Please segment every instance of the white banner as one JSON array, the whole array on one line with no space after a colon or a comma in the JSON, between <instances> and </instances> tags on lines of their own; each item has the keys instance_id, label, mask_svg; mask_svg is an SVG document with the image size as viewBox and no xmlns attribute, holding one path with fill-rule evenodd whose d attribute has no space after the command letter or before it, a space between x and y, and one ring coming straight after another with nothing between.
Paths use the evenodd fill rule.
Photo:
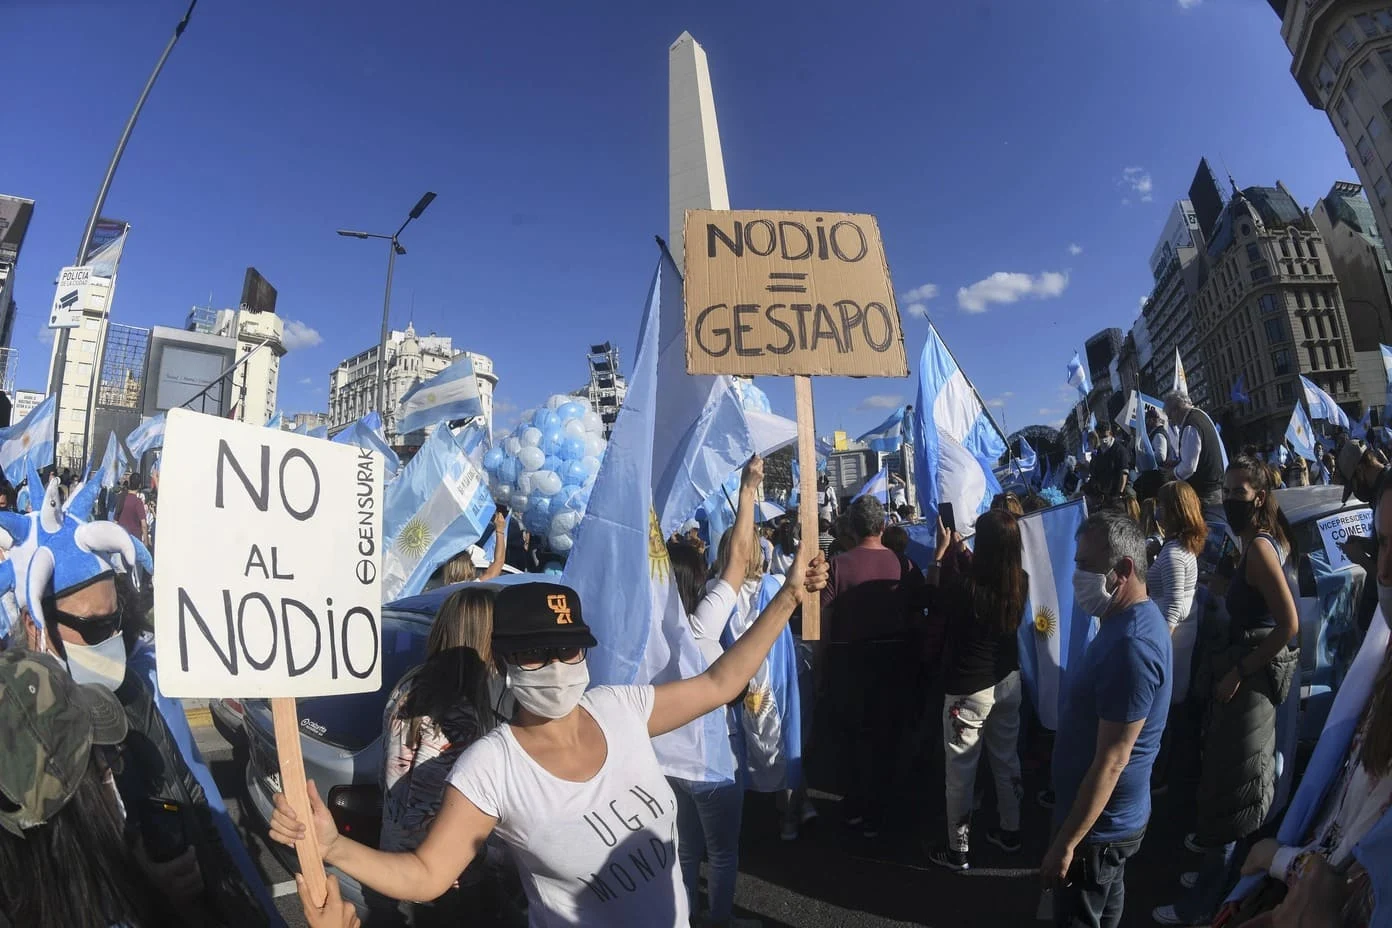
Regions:
<instances>
[{"instance_id":1,"label":"white banner","mask_svg":"<svg viewBox=\"0 0 1392 928\"><path fill-rule=\"evenodd\" d=\"M1333 569L1341 569L1351 566L1352 562L1345 556L1340 546L1346 542L1351 535L1359 535L1372 538L1372 513L1370 509L1364 508L1355 510L1342 512L1318 521L1317 526L1323 541L1325 552Z\"/></svg>"},{"instance_id":2,"label":"white banner","mask_svg":"<svg viewBox=\"0 0 1392 928\"><path fill-rule=\"evenodd\" d=\"M50 314L49 328L75 328L81 324L83 311L87 304L91 286L92 269L87 266L71 266L61 269Z\"/></svg>"},{"instance_id":3,"label":"white banner","mask_svg":"<svg viewBox=\"0 0 1392 928\"><path fill-rule=\"evenodd\" d=\"M298 697L375 691L381 684L381 544L382 458L375 452L176 409L169 411L165 433L160 491L160 551L155 570L155 632L162 692L173 697Z\"/></svg>"}]
</instances>

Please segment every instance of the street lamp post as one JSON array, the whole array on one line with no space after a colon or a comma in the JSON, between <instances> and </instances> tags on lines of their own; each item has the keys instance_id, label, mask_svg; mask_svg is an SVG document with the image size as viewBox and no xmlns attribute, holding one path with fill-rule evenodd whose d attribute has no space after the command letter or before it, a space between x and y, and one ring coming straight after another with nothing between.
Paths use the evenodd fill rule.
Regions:
<instances>
[{"instance_id":1,"label":"street lamp post","mask_svg":"<svg viewBox=\"0 0 1392 928\"><path fill-rule=\"evenodd\" d=\"M385 375L387 342L389 338L389 317L395 256L407 253L398 240L399 236L410 222L420 217L437 195L433 192L427 192L418 201L396 232L389 235L342 229L337 230L337 235L362 239L381 239L389 241L389 253L377 368L376 389L376 409L385 421L387 414L385 407Z\"/></svg>"}]
</instances>

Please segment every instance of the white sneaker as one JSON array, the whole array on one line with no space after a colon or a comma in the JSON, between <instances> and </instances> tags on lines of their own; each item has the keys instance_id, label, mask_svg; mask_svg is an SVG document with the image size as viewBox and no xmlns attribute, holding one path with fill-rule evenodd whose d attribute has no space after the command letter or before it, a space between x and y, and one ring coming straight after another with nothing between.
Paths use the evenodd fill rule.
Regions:
<instances>
[{"instance_id":1,"label":"white sneaker","mask_svg":"<svg viewBox=\"0 0 1392 928\"><path fill-rule=\"evenodd\" d=\"M1180 926L1180 928L1207 928L1211 923L1211 918L1195 919L1183 919L1176 913L1174 905L1157 907L1153 910L1152 915L1155 922L1161 925L1172 926Z\"/></svg>"},{"instance_id":2,"label":"white sneaker","mask_svg":"<svg viewBox=\"0 0 1392 928\"><path fill-rule=\"evenodd\" d=\"M1198 873L1194 871L1182 873L1179 880L1181 887L1185 889L1191 889L1196 885L1198 878Z\"/></svg>"},{"instance_id":3,"label":"white sneaker","mask_svg":"<svg viewBox=\"0 0 1392 928\"><path fill-rule=\"evenodd\" d=\"M1205 848L1197 843L1197 837L1196 833L1187 833L1184 840L1184 847L1191 852L1196 853L1204 853Z\"/></svg>"}]
</instances>

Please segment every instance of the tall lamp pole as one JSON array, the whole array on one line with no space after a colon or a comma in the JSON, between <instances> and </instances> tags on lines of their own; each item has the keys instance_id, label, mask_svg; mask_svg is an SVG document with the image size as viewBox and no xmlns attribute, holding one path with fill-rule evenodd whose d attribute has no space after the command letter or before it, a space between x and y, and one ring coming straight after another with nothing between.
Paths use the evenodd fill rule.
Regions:
<instances>
[{"instance_id":1,"label":"tall lamp pole","mask_svg":"<svg viewBox=\"0 0 1392 928\"><path fill-rule=\"evenodd\" d=\"M433 192L426 192L415 205L399 228L392 234L371 233L344 229L337 230L337 235L362 239L380 239L389 241L389 253L377 368L376 389L376 410L385 420L388 414L385 408L385 382L386 352L389 335L389 317L395 256L407 253L399 242L399 236L410 222L420 217L437 195Z\"/></svg>"},{"instance_id":2,"label":"tall lamp pole","mask_svg":"<svg viewBox=\"0 0 1392 928\"><path fill-rule=\"evenodd\" d=\"M80 266L84 263L97 224L117 169L142 109L171 52L187 26L197 1L191 0L189 7L169 40L145 85L125 126L108 167L84 231L74 264ZM49 386L49 392L55 396L58 413L55 417L55 450L62 418L62 390L67 360L67 348L69 340L69 329L59 329L55 347L55 358ZM87 427L90 423L84 421L82 444L83 465L87 454ZM99 371L93 370L94 378L99 378ZM105 309L109 316L110 307Z\"/></svg>"}]
</instances>

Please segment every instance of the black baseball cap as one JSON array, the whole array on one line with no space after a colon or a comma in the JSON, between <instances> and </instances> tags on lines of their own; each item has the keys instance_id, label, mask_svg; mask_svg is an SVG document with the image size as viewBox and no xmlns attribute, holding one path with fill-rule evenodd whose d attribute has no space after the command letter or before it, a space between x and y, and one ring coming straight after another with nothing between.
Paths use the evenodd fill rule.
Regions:
<instances>
[{"instance_id":1,"label":"black baseball cap","mask_svg":"<svg viewBox=\"0 0 1392 928\"><path fill-rule=\"evenodd\" d=\"M580 597L572 588L561 584L538 582L529 582L501 587L494 602L494 629L491 643L494 653L505 655L535 648L560 647L592 648L598 643L583 619Z\"/></svg>"}]
</instances>

